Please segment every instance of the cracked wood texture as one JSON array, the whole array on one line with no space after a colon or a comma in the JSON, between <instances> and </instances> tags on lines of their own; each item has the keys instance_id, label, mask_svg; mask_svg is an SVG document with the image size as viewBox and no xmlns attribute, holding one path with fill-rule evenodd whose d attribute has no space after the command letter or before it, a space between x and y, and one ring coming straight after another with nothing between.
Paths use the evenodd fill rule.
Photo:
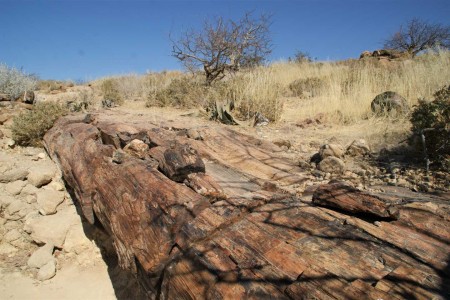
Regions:
<instances>
[{"instance_id":1,"label":"cracked wood texture","mask_svg":"<svg viewBox=\"0 0 450 300\"><path fill-rule=\"evenodd\" d=\"M301 169L280 155L278 147L218 125L198 128L181 127L177 129L158 126L148 122L120 123L100 118L91 123L82 122L92 118L66 117L57 122L44 138L47 151L60 167L64 178L78 200L84 215L91 223L99 222L112 237L122 267L137 276L149 299L449 299L449 257L450 227L448 199L399 191L371 196L337 181L317 188L312 201L293 192L296 186L305 182L306 176ZM141 159L128 154L118 163L111 158L135 138L149 145L148 155ZM192 139L185 133L196 129L201 139Z\"/></svg>"}]
</instances>

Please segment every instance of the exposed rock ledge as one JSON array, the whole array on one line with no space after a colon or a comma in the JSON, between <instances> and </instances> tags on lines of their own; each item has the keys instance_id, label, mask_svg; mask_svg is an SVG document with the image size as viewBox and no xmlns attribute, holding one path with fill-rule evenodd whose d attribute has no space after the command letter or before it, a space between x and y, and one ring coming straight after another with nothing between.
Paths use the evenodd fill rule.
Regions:
<instances>
[{"instance_id":1,"label":"exposed rock ledge","mask_svg":"<svg viewBox=\"0 0 450 300\"><path fill-rule=\"evenodd\" d=\"M114 239L114 246L123 268L136 275L149 298L166 299L187 299L198 298L227 299L261 298L282 299L444 299L450 297L449 280L450 227L448 199L398 191L392 194L369 195L339 182L332 182L317 189L311 201L292 193L294 187L302 184L308 177L300 168L277 154L278 147L235 132L224 127L175 129L148 124L116 123L86 118L66 117L58 122L45 136L45 145L52 158L59 164L66 182L73 190L89 222L99 222ZM185 129L197 130L202 139L189 139Z\"/></svg>"}]
</instances>

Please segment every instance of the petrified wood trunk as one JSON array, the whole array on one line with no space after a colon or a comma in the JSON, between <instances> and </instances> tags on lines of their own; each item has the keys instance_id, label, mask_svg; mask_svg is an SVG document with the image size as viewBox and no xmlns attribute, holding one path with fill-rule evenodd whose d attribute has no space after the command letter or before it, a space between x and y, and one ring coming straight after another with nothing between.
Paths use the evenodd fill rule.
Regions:
<instances>
[{"instance_id":1,"label":"petrified wood trunk","mask_svg":"<svg viewBox=\"0 0 450 300\"><path fill-rule=\"evenodd\" d=\"M302 170L276 154L277 148L222 127L199 129L202 139L189 138L182 129L177 131L145 123L135 125L100 121L85 124L81 118L66 117L60 120L44 137L47 150L60 167L67 183L73 190L85 216L91 222L100 222L112 237L121 265L135 273L150 299L288 299L427 299L448 297L449 211L448 202L441 199L422 200L383 195L369 195L339 183L319 187L314 196L313 203L303 200L288 192L306 180ZM148 155L131 155L121 150L136 138L149 146ZM112 159L117 153L123 156L119 159Z\"/></svg>"}]
</instances>

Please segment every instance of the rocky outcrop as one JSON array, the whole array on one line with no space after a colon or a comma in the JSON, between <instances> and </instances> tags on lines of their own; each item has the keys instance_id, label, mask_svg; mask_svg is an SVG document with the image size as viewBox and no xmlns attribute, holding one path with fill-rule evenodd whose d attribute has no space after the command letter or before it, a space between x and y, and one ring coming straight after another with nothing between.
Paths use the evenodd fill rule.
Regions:
<instances>
[{"instance_id":1,"label":"rocky outcrop","mask_svg":"<svg viewBox=\"0 0 450 300\"><path fill-rule=\"evenodd\" d=\"M201 128L201 140L193 139L169 129L147 123L119 124L100 119L95 125L65 117L45 137L46 148L59 165L67 183L73 190L85 216L91 223L100 222L111 237L122 267L138 277L149 298L170 299L210 298L219 299L273 298L278 299L321 299L330 298L345 299L446 298L450 296L446 284L449 274L447 266L450 252L449 219L450 204L442 198L397 193L369 194L337 182L318 187L314 193L312 203L289 191L292 187L303 183L306 176L301 169L279 155L279 147L221 127ZM137 133L144 133L140 138L150 147L145 159L124 155L120 164L113 161L113 154L124 147L121 136L131 136ZM172 164L171 170L177 170L178 162L199 164L200 159L205 168L182 168L185 185L161 166ZM116 136L115 143L105 143L105 136ZM153 167L153 160L158 161L158 168Z\"/></svg>"}]
</instances>

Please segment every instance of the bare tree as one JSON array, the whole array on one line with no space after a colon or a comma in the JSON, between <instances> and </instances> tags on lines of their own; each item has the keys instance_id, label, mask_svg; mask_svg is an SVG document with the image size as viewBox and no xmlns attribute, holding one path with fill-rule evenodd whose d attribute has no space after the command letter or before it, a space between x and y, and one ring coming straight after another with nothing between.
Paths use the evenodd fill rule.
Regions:
<instances>
[{"instance_id":1,"label":"bare tree","mask_svg":"<svg viewBox=\"0 0 450 300\"><path fill-rule=\"evenodd\" d=\"M235 72L242 68L257 65L263 63L265 59L271 52L271 40L269 36L270 16L262 15L254 19L251 13L246 13L239 21L225 20L221 17L205 21L201 30L190 30L183 33L177 41L173 41L173 48L172 55L181 61L188 70L193 71L203 68L206 78L206 83L209 85L213 82L224 78L227 73Z\"/></svg>"},{"instance_id":2,"label":"bare tree","mask_svg":"<svg viewBox=\"0 0 450 300\"><path fill-rule=\"evenodd\" d=\"M444 26L440 24L431 24L416 18L414 18L408 22L390 37L385 42L384 47L390 49L405 51L414 56L424 50L436 47L450 48L450 26Z\"/></svg>"}]
</instances>

